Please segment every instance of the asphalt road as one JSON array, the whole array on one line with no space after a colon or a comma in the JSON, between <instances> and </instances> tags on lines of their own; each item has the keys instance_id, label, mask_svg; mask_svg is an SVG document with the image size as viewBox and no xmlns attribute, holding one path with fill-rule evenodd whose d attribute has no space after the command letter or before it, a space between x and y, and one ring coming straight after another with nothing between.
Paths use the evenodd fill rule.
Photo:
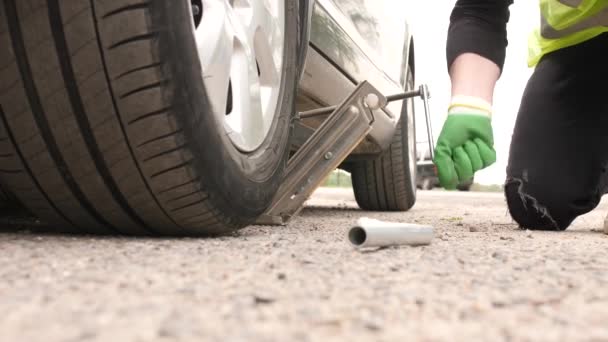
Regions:
<instances>
[{"instance_id":1,"label":"asphalt road","mask_svg":"<svg viewBox=\"0 0 608 342\"><path fill-rule=\"evenodd\" d=\"M511 222L501 194L421 192L414 210L406 213L373 213L357 210L350 191L320 189L299 217L285 227L249 227L232 236L213 239L150 239L51 235L38 233L29 223L13 219L0 233L0 341L135 341L158 340L230 341L424 341L517 340L568 341L608 339L608 236L600 232L608 204L577 220L571 229L563 233L521 231ZM345 239L346 230L361 216L434 225L437 235L430 246L388 248L363 252L353 249Z\"/></svg>"}]
</instances>

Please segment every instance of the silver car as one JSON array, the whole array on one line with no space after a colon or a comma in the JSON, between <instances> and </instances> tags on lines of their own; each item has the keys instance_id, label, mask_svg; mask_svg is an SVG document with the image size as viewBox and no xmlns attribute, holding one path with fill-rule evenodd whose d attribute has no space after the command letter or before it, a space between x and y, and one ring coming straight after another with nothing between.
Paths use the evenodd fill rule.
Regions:
<instances>
[{"instance_id":1,"label":"silver car","mask_svg":"<svg viewBox=\"0 0 608 342\"><path fill-rule=\"evenodd\" d=\"M185 235L222 234L254 222L268 207L283 180L287 160L320 124L323 117L295 120L297 112L340 103L361 81L368 81L386 95L414 87L414 48L405 13L397 13L389 0L151 0L32 1L4 0L0 6L0 182L31 212L58 230L100 233ZM376 129L338 166L351 172L357 201L362 208L373 210L407 210L415 203L415 144L413 106L410 100L393 103L375 113L386 124Z\"/></svg>"}]
</instances>

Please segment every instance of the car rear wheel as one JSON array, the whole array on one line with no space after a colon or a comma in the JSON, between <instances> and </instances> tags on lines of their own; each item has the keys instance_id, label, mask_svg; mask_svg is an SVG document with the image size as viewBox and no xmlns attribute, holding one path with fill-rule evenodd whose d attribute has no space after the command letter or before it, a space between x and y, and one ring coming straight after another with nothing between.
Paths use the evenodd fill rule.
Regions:
<instances>
[{"instance_id":1,"label":"car rear wheel","mask_svg":"<svg viewBox=\"0 0 608 342\"><path fill-rule=\"evenodd\" d=\"M416 203L416 146L414 108L413 98L404 100L401 116L391 145L382 155L373 160L366 160L354 162L351 166L353 188L356 200L361 209L383 211L407 211ZM411 70L408 66L405 91L409 91L414 89L414 78Z\"/></svg>"},{"instance_id":2,"label":"car rear wheel","mask_svg":"<svg viewBox=\"0 0 608 342\"><path fill-rule=\"evenodd\" d=\"M432 190L433 188L433 184L430 178L426 177L425 177L422 182L421 190Z\"/></svg>"},{"instance_id":3,"label":"car rear wheel","mask_svg":"<svg viewBox=\"0 0 608 342\"><path fill-rule=\"evenodd\" d=\"M470 191L471 188L474 182L474 178L472 178L468 180L460 183L457 185L457 189L460 191Z\"/></svg>"},{"instance_id":4,"label":"car rear wheel","mask_svg":"<svg viewBox=\"0 0 608 342\"><path fill-rule=\"evenodd\" d=\"M298 2L252 0L246 1L179 0L48 1L42 2L7 0L0 5L0 142L0 180L36 215L61 230L97 233L192 235L225 233L252 223L268 206L281 180L287 156L287 142L295 94L298 23Z\"/></svg>"}]
</instances>

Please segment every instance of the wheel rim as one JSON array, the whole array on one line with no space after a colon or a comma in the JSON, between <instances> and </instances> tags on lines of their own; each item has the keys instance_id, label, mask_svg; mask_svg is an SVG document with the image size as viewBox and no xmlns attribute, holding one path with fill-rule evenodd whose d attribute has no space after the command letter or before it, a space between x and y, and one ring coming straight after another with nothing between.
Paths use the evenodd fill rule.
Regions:
<instances>
[{"instance_id":1,"label":"wheel rim","mask_svg":"<svg viewBox=\"0 0 608 342\"><path fill-rule=\"evenodd\" d=\"M205 87L214 113L235 146L241 151L248 152L256 150L264 141L269 132L277 112L279 99L283 64L285 20L284 1L250 0L191 0L195 27L195 36L198 53L202 68Z\"/></svg>"},{"instance_id":2,"label":"wheel rim","mask_svg":"<svg viewBox=\"0 0 608 342\"><path fill-rule=\"evenodd\" d=\"M417 171L416 158L416 139L415 134L414 107L414 103L413 99L409 98L406 103L407 109L407 123L408 155L408 166L410 174L411 189L416 189L416 175ZM407 83L407 90L412 90L414 87L412 74L408 74L409 77Z\"/></svg>"}]
</instances>

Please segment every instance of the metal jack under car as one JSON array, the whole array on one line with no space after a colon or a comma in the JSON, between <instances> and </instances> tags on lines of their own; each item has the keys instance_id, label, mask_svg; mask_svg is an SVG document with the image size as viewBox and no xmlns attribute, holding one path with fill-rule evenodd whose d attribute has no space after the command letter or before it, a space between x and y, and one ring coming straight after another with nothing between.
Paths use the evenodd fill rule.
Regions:
<instances>
[{"instance_id":1,"label":"metal jack under car","mask_svg":"<svg viewBox=\"0 0 608 342\"><path fill-rule=\"evenodd\" d=\"M362 82L349 97L344 100L340 105L301 113L296 118L320 116L329 113L329 115L321 125L298 150L293 157L289 160L285 178L274 199L268 211L257 220L257 224L286 224L301 208L304 203L324 178L347 158L352 151L366 138L376 142L383 141L374 136L374 128L390 125L387 115L378 111L386 106L390 102L412 97L420 96L424 102L425 115L429 140L429 149L433 151L432 128L430 124L430 116L428 104L429 95L427 87L423 84L418 91L397 94L386 97L367 82ZM378 148L382 150L388 147L378 144Z\"/></svg>"}]
</instances>

